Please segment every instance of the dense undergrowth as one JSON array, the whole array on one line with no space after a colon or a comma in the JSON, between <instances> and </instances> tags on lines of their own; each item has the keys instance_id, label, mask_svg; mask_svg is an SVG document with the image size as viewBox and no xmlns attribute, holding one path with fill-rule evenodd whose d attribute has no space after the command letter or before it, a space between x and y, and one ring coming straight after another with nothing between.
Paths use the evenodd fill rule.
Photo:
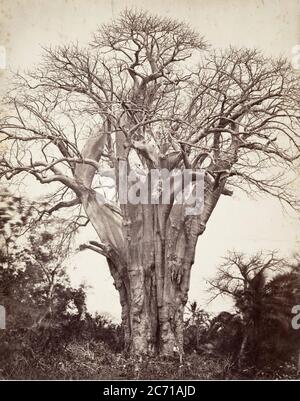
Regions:
<instances>
[{"instance_id":1,"label":"dense undergrowth","mask_svg":"<svg viewBox=\"0 0 300 401\"><path fill-rule=\"evenodd\" d=\"M259 369L252 366L244 366L240 368L234 365L229 357L193 353L185 356L182 365L178 358L158 358L139 360L129 357L122 353L114 353L104 342L84 341L72 341L58 352L53 351L34 352L30 350L16 350L6 355L5 360L1 359L0 379L43 379L80 380L87 379L91 380L112 379L204 379L209 380L216 379L221 380L244 379L293 379L300 378L296 371L296 365L292 363L284 363L276 367L268 366Z\"/></svg>"}]
</instances>

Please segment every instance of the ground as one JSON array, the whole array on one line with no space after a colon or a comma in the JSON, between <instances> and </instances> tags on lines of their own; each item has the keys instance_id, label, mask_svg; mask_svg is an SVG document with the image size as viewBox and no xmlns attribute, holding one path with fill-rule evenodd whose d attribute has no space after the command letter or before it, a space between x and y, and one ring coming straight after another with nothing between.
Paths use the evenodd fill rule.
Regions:
<instances>
[{"instance_id":1,"label":"ground","mask_svg":"<svg viewBox=\"0 0 300 401\"><path fill-rule=\"evenodd\" d=\"M52 351L26 355L16 352L6 360L6 364L2 365L0 371L0 379L55 379L68 380L73 379L77 380L84 379L96 380L111 379L198 379L210 380L215 379L221 380L244 379L300 379L300 375L297 375L296 366L291 363L282 365L277 368L271 367L265 367L259 370L249 367L238 369L234 367L229 358L212 355L199 355L195 353L185 356L182 365L176 356L168 360L159 358L140 361L132 359L121 353L114 353L102 343L86 342L72 342L66 346L63 352L56 353Z\"/></svg>"}]
</instances>

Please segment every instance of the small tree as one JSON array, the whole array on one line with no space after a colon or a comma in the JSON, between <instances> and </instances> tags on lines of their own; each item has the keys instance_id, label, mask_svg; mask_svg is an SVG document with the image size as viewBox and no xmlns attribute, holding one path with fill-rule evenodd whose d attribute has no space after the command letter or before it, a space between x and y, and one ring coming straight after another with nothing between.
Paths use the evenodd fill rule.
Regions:
<instances>
[{"instance_id":1,"label":"small tree","mask_svg":"<svg viewBox=\"0 0 300 401\"><path fill-rule=\"evenodd\" d=\"M186 314L184 322L185 326L184 335L184 347L186 352L200 351L205 340L210 324L210 317L208 313L202 309L199 308L196 301L195 301L187 305L186 310Z\"/></svg>"},{"instance_id":2,"label":"small tree","mask_svg":"<svg viewBox=\"0 0 300 401\"><path fill-rule=\"evenodd\" d=\"M183 352L183 314L188 295L191 270L194 261L196 244L221 196L231 194L234 187L270 194L295 207L296 201L287 184L293 176L293 169L299 154L299 80L285 59L273 60L253 50L231 48L225 51L208 51L205 41L186 24L146 13L126 10L118 19L101 27L95 34L93 42L85 50L74 44L46 49L42 63L29 74L19 75L6 100L4 117L0 120L0 132L9 154L0 161L1 176L9 180L18 176L30 175L53 191L50 199L58 201L44 210L51 213L62 208L73 207L74 216L85 215L94 227L99 237L98 245L89 247L105 256L122 304L122 318L126 343L133 353L155 353L172 354L175 346ZM122 183L138 165L147 177L152 169L202 170L205 182L203 211L195 216L187 215L186 205L176 204L173 190L168 204L129 204L120 200L120 162L128 168ZM109 167L114 170L117 182L115 195L106 204L102 202L105 186L97 174L105 171ZM134 183L128 179L128 191L139 192Z\"/></svg>"},{"instance_id":3,"label":"small tree","mask_svg":"<svg viewBox=\"0 0 300 401\"><path fill-rule=\"evenodd\" d=\"M215 294L214 296L225 295L229 296L234 300L236 308L241 318L243 336L241 343L237 345L239 349L239 356L240 362L246 357L256 363L286 358L299 349L300 339L300 334L292 328L291 324L293 316L292 308L300 302L300 278L299 271L283 260L276 258L273 254L263 257L262 253L247 259L243 254L232 253L226 259L225 263L218 269L218 273L215 279L210 281L211 289Z\"/></svg>"},{"instance_id":4,"label":"small tree","mask_svg":"<svg viewBox=\"0 0 300 401\"><path fill-rule=\"evenodd\" d=\"M0 199L0 225L2 245L0 255L0 304L5 307L7 318L7 332L22 330L29 330L58 326L68 319L69 304L73 304L79 317L85 314L85 296L82 288L74 289L70 286L65 267L65 260L69 252L70 244L68 240L61 235L61 223L52 219L46 223L37 223L33 226L31 220L34 214L35 204L29 204L24 199L15 197L7 189L2 188Z\"/></svg>"}]
</instances>

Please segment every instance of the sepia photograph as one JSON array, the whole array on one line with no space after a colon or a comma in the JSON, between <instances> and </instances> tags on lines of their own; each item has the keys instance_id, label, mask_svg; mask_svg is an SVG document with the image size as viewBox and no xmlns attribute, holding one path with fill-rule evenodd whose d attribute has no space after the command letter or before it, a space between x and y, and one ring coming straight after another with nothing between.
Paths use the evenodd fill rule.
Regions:
<instances>
[{"instance_id":1,"label":"sepia photograph","mask_svg":"<svg viewBox=\"0 0 300 401\"><path fill-rule=\"evenodd\" d=\"M300 0L0 0L0 381L98 381L100 396L146 398L150 396L199 397L199 381L298 381L300 377Z\"/></svg>"}]
</instances>

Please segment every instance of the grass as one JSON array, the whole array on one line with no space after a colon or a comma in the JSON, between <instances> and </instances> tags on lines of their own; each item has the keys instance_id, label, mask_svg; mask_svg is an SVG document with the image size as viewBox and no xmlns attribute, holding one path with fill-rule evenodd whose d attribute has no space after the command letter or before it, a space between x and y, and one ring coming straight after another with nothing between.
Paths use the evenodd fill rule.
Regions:
<instances>
[{"instance_id":1,"label":"grass","mask_svg":"<svg viewBox=\"0 0 300 401\"><path fill-rule=\"evenodd\" d=\"M294 363L285 364L275 369L270 367L259 370L249 367L237 370L232 364L229 358L209 355L200 355L196 354L186 355L181 365L177 358L160 358L139 360L127 357L123 353L114 354L104 343L86 342L70 342L63 350L56 353L47 351L38 353L28 352L15 352L1 364L0 379L47 379L74 380L135 379L159 379L163 380L182 379L222 380L243 379L299 379Z\"/></svg>"}]
</instances>

